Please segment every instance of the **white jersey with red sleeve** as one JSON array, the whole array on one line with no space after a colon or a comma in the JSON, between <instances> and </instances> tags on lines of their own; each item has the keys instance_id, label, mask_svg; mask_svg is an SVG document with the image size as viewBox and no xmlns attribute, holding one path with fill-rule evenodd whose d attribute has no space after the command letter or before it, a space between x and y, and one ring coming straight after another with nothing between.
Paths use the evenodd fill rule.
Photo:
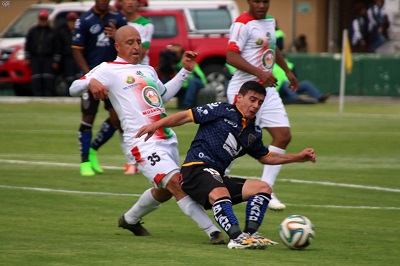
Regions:
<instances>
[{"instance_id":1,"label":"white jersey with red sleeve","mask_svg":"<svg viewBox=\"0 0 400 266\"><path fill-rule=\"evenodd\" d=\"M245 60L251 64L265 71L272 71L275 60L275 48L276 44L275 29L275 18L257 19L245 12L244 12L235 20L230 29L230 38L228 44L228 50L240 53ZM237 94L241 86L245 81L252 80L259 81L257 77L246 72L236 69L232 78L229 83L227 94L233 95Z\"/></svg>"}]
</instances>

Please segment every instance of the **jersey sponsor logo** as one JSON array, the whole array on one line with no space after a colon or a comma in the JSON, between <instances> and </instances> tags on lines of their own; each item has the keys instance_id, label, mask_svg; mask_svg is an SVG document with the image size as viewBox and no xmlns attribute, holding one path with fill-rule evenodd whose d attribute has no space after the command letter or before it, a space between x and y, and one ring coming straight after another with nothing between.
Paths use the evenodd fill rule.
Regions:
<instances>
[{"instance_id":1,"label":"jersey sponsor logo","mask_svg":"<svg viewBox=\"0 0 400 266\"><path fill-rule=\"evenodd\" d=\"M225 118L224 117L224 122L225 122L235 128L239 126L238 125L236 122L229 120Z\"/></svg>"},{"instance_id":2,"label":"jersey sponsor logo","mask_svg":"<svg viewBox=\"0 0 400 266\"><path fill-rule=\"evenodd\" d=\"M102 33L97 36L97 40L96 45L98 47L105 47L110 46L110 40L104 33L103 31Z\"/></svg>"},{"instance_id":3,"label":"jersey sponsor logo","mask_svg":"<svg viewBox=\"0 0 400 266\"><path fill-rule=\"evenodd\" d=\"M262 56L262 63L263 67L269 70L272 70L275 60L275 55L273 50L272 49L268 49Z\"/></svg>"},{"instance_id":4,"label":"jersey sponsor logo","mask_svg":"<svg viewBox=\"0 0 400 266\"><path fill-rule=\"evenodd\" d=\"M144 101L148 104L153 107L161 107L162 103L161 99L159 95L155 89L152 87L148 86L143 89L142 94Z\"/></svg>"},{"instance_id":5,"label":"jersey sponsor logo","mask_svg":"<svg viewBox=\"0 0 400 266\"><path fill-rule=\"evenodd\" d=\"M134 77L130 76L129 75L126 79L126 83L131 84L133 84L135 81Z\"/></svg>"},{"instance_id":6,"label":"jersey sponsor logo","mask_svg":"<svg viewBox=\"0 0 400 266\"><path fill-rule=\"evenodd\" d=\"M236 158L242 149L242 148L238 143L236 140L236 139L232 133L229 133L229 134L223 145L223 148L230 154L232 158Z\"/></svg>"},{"instance_id":7,"label":"jersey sponsor logo","mask_svg":"<svg viewBox=\"0 0 400 266\"><path fill-rule=\"evenodd\" d=\"M102 29L103 28L99 25L101 24L94 24L94 25L90 27L89 31L91 32L89 33L95 34L99 33Z\"/></svg>"}]
</instances>

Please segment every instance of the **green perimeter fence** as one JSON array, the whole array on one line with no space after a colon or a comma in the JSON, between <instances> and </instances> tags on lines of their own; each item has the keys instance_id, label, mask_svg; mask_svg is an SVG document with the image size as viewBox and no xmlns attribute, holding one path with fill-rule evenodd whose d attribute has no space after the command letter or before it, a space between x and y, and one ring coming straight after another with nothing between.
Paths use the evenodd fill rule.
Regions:
<instances>
[{"instance_id":1,"label":"green perimeter fence","mask_svg":"<svg viewBox=\"0 0 400 266\"><path fill-rule=\"evenodd\" d=\"M364 96L395 96L400 97L400 54L353 54L353 66L351 74L346 74L345 91L345 95ZM340 87L341 65L341 53L335 53L307 54L291 53L287 53L287 58L295 64L295 71L299 80L307 79L314 83L320 90L326 93L339 94Z\"/></svg>"}]
</instances>

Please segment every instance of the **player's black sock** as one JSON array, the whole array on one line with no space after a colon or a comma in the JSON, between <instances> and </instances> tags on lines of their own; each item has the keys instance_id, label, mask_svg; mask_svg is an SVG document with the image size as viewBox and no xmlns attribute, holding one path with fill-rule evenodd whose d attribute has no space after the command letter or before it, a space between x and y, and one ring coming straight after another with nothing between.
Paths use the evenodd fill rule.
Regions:
<instances>
[{"instance_id":1,"label":"player's black sock","mask_svg":"<svg viewBox=\"0 0 400 266\"><path fill-rule=\"evenodd\" d=\"M89 162L88 158L90 146L92 135L92 125L86 123L82 121L78 132L78 140L80 145L81 161L82 162Z\"/></svg>"},{"instance_id":2,"label":"player's black sock","mask_svg":"<svg viewBox=\"0 0 400 266\"><path fill-rule=\"evenodd\" d=\"M97 150L112 137L116 130L113 126L111 122L110 118L107 118L102 124L99 131L96 136L91 146L94 150Z\"/></svg>"},{"instance_id":3,"label":"player's black sock","mask_svg":"<svg viewBox=\"0 0 400 266\"><path fill-rule=\"evenodd\" d=\"M244 230L244 232L246 232L250 234L252 234L257 231L262 222L270 200L271 198L270 194L264 193L259 193L249 198L247 203L246 210L246 226Z\"/></svg>"},{"instance_id":4,"label":"player's black sock","mask_svg":"<svg viewBox=\"0 0 400 266\"><path fill-rule=\"evenodd\" d=\"M214 203L212 207L215 220L224 231L229 235L231 239L234 239L241 234L241 229L240 231L239 223L233 211L231 199L227 197L224 197L217 199Z\"/></svg>"}]
</instances>

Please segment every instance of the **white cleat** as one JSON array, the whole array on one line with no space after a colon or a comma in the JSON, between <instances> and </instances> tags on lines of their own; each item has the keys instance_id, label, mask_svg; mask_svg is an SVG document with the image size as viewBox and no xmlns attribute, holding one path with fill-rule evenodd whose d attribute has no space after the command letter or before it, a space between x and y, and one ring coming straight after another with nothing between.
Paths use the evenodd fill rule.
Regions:
<instances>
[{"instance_id":1,"label":"white cleat","mask_svg":"<svg viewBox=\"0 0 400 266\"><path fill-rule=\"evenodd\" d=\"M251 238L249 234L243 232L235 239L231 239L228 244L227 247L230 249L257 249L259 245L260 242L258 240Z\"/></svg>"},{"instance_id":2,"label":"white cleat","mask_svg":"<svg viewBox=\"0 0 400 266\"><path fill-rule=\"evenodd\" d=\"M279 200L275 195L273 192L271 195L271 199L268 206L269 208L270 209L276 211L283 211L286 207L286 205L285 205L279 201Z\"/></svg>"},{"instance_id":3,"label":"white cleat","mask_svg":"<svg viewBox=\"0 0 400 266\"><path fill-rule=\"evenodd\" d=\"M271 239L266 238L262 236L259 232L256 232L252 234L251 237L259 242L258 249L265 249L267 246L272 245L277 245L280 243L271 240Z\"/></svg>"}]
</instances>

